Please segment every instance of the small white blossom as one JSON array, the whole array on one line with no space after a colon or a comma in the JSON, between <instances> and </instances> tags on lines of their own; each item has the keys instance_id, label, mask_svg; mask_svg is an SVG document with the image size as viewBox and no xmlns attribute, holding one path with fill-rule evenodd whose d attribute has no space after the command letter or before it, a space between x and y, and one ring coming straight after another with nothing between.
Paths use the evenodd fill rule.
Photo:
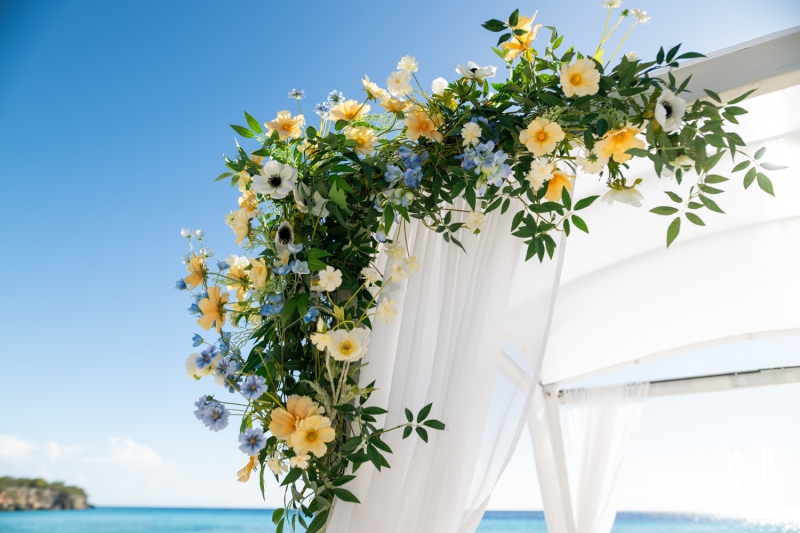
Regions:
<instances>
[{"instance_id":1,"label":"small white blossom","mask_svg":"<svg viewBox=\"0 0 800 533\"><path fill-rule=\"evenodd\" d=\"M182 228L180 233L182 237L189 239L191 238L193 230L190 228Z\"/></svg>"},{"instance_id":2,"label":"small white blossom","mask_svg":"<svg viewBox=\"0 0 800 533\"><path fill-rule=\"evenodd\" d=\"M398 97L410 94L413 90L410 84L410 74L402 71L393 72L388 78L386 82L388 90L393 96Z\"/></svg>"},{"instance_id":3,"label":"small white blossom","mask_svg":"<svg viewBox=\"0 0 800 533\"><path fill-rule=\"evenodd\" d=\"M496 67L490 66L481 67L477 64L470 61L467 66L457 65L455 71L463 77L469 79L482 80L488 77L494 77L496 74Z\"/></svg>"},{"instance_id":4,"label":"small white blossom","mask_svg":"<svg viewBox=\"0 0 800 533\"><path fill-rule=\"evenodd\" d=\"M553 172L554 168L552 163L541 161L535 161L531 164L531 168L526 176L526 180L530 183L531 189L535 191L539 190L545 182L553 177Z\"/></svg>"},{"instance_id":5,"label":"small white blossom","mask_svg":"<svg viewBox=\"0 0 800 533\"><path fill-rule=\"evenodd\" d=\"M583 171L589 174L598 174L605 168L608 163L608 159L604 158L596 153L594 149L584 153L576 157L576 162L581 169Z\"/></svg>"},{"instance_id":6,"label":"small white blossom","mask_svg":"<svg viewBox=\"0 0 800 533\"><path fill-rule=\"evenodd\" d=\"M405 256L405 248L397 241L385 246L384 249L389 257L393 259L399 259Z\"/></svg>"},{"instance_id":7,"label":"small white blossom","mask_svg":"<svg viewBox=\"0 0 800 533\"><path fill-rule=\"evenodd\" d=\"M472 145L475 146L480 142L481 133L481 129L478 124L473 122L469 122L463 126L461 131L461 135L463 139L463 145L466 146Z\"/></svg>"},{"instance_id":8,"label":"small white blossom","mask_svg":"<svg viewBox=\"0 0 800 533\"><path fill-rule=\"evenodd\" d=\"M642 24L646 24L650 20L650 16L647 15L646 11L639 9L631 9L630 11L632 15L636 18L636 22Z\"/></svg>"},{"instance_id":9,"label":"small white blossom","mask_svg":"<svg viewBox=\"0 0 800 533\"><path fill-rule=\"evenodd\" d=\"M625 57L631 62L637 61L639 59L637 54L634 50L625 54Z\"/></svg>"},{"instance_id":10,"label":"small white blossom","mask_svg":"<svg viewBox=\"0 0 800 533\"><path fill-rule=\"evenodd\" d=\"M622 0L604 0L600 5L601 8L608 9L619 8L622 4Z\"/></svg>"},{"instance_id":11,"label":"small white blossom","mask_svg":"<svg viewBox=\"0 0 800 533\"><path fill-rule=\"evenodd\" d=\"M376 311L375 317L379 320L389 323L396 317L397 313L396 305L396 301L392 299L384 298L379 304Z\"/></svg>"},{"instance_id":12,"label":"small white blossom","mask_svg":"<svg viewBox=\"0 0 800 533\"><path fill-rule=\"evenodd\" d=\"M632 187L626 188L619 189L613 188L606 192L600 200L609 203L607 204L612 204L616 201L621 203L625 203L637 207L641 207L644 198L642 194Z\"/></svg>"},{"instance_id":13,"label":"small white blossom","mask_svg":"<svg viewBox=\"0 0 800 533\"><path fill-rule=\"evenodd\" d=\"M431 85L431 90L434 95L441 96L443 95L449 84L443 77L439 77L434 80Z\"/></svg>"},{"instance_id":14,"label":"small white blossom","mask_svg":"<svg viewBox=\"0 0 800 533\"><path fill-rule=\"evenodd\" d=\"M479 211L472 211L468 216L464 224L464 227L473 233L477 233L483 230L486 224L486 215Z\"/></svg>"},{"instance_id":15,"label":"small white blossom","mask_svg":"<svg viewBox=\"0 0 800 533\"><path fill-rule=\"evenodd\" d=\"M369 287L373 286L381 279L379 272L375 268L371 267L366 267L361 270L361 277L365 280L365 284Z\"/></svg>"},{"instance_id":16,"label":"small white blossom","mask_svg":"<svg viewBox=\"0 0 800 533\"><path fill-rule=\"evenodd\" d=\"M405 55L399 62L397 66L398 70L405 72L410 74L418 71L418 64L416 61L416 57L408 55Z\"/></svg>"},{"instance_id":17,"label":"small white blossom","mask_svg":"<svg viewBox=\"0 0 800 533\"><path fill-rule=\"evenodd\" d=\"M284 472L288 472L288 467L284 464L281 463L278 459L274 457L270 457L267 461L267 465L274 475L279 476Z\"/></svg>"},{"instance_id":18,"label":"small white blossom","mask_svg":"<svg viewBox=\"0 0 800 533\"><path fill-rule=\"evenodd\" d=\"M342 283L342 273L341 271L330 266L327 266L325 270L319 272L319 286L322 291L330 292L336 290Z\"/></svg>"}]
</instances>

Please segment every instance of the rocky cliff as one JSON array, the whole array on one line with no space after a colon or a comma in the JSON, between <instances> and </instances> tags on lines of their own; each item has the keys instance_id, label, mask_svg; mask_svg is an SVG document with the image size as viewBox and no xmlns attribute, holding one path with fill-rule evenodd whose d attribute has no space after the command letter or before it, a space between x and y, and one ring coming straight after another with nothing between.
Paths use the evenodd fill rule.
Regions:
<instances>
[{"instance_id":1,"label":"rocky cliff","mask_svg":"<svg viewBox=\"0 0 800 533\"><path fill-rule=\"evenodd\" d=\"M61 483L48 483L41 479L16 479L3 476L0 480L0 511L86 509L90 507L86 493L78 487L68 486Z\"/></svg>"}]
</instances>

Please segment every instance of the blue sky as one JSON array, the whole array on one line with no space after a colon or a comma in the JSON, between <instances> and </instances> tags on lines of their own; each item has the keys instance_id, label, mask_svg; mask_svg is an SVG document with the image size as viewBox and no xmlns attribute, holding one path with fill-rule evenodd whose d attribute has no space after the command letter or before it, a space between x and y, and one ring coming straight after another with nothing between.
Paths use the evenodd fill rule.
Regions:
<instances>
[{"instance_id":1,"label":"blue sky","mask_svg":"<svg viewBox=\"0 0 800 533\"><path fill-rule=\"evenodd\" d=\"M220 257L236 251L223 217L235 202L235 192L211 180L222 171L222 153L235 150L229 123L243 123L242 109L265 121L295 104L285 96L292 87L307 90L306 113L333 88L357 98L364 73L381 83L405 53L418 57L423 84L439 76L454 79L453 65L469 61L498 64L489 47L495 40L478 25L490 17L504 18L517 6L526 14L539 9L537 21L558 27L580 49L593 51L605 20L597 0L519 4L511 1L287 2L259 0L139 2L5 0L0 5L0 239L5 255L0 267L4 283L0 322L3 338L0 401L11 408L0 410L0 474L43 475L85 485L99 504L259 506L256 487L236 484L234 474L245 462L232 431L212 435L192 417L192 401L215 385L187 380L182 367L196 328L184 296L171 288L182 272L180 227L202 228ZM712 2L628 0L624 6L645 8L652 17L651 23L635 30L623 50L651 57L661 45L684 43L685 49L708 52L800 24L800 6L793 0L746 1ZM787 359L799 365L797 338L776 341ZM777 436L783 444L800 451L800 436L795 432ZM730 355L712 352L698 368L712 367ZM535 493L516 506L539 507ZM653 371L653 378L675 369L679 362ZM744 357L742 365L759 366L762 361ZM267 503L278 501L273 488ZM512 479L502 487L518 487Z\"/></svg>"}]
</instances>

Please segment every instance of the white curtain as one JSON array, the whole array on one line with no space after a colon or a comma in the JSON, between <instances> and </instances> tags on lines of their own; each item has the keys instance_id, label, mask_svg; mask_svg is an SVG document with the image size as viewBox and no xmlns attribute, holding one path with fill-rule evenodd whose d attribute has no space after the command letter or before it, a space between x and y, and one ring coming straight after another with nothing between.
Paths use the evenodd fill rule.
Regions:
<instances>
[{"instance_id":1,"label":"white curtain","mask_svg":"<svg viewBox=\"0 0 800 533\"><path fill-rule=\"evenodd\" d=\"M564 407L563 414L568 462L569 484L574 520L574 533L609 533L613 527L624 476L624 471L634 434L639 422L649 388L649 383L634 383L613 386L571 390L564 393Z\"/></svg>"},{"instance_id":2,"label":"white curtain","mask_svg":"<svg viewBox=\"0 0 800 533\"><path fill-rule=\"evenodd\" d=\"M361 505L337 501L329 523L327 533L470 533L477 528L491 492L516 446L540 367L560 265L560 255L542 265L535 259L526 263L521 239L511 236L512 211L502 216L497 210L489 215L486 227L479 236L459 235L468 253L414 221L400 235L422 266L407 281L395 284L390 296L397 301L398 315L391 324L375 323L360 382L364 385L376 379L378 388L369 403L386 407L390 412L378 421L388 428L405 422L404 407L415 412L428 403L434 403L431 416L447 424L446 431L429 431L429 443L424 443L415 435L403 441L399 430L388 434L385 440L395 453L387 456L392 468L377 472L370 463L360 467L357 479L347 486L362 501Z\"/></svg>"}]
</instances>

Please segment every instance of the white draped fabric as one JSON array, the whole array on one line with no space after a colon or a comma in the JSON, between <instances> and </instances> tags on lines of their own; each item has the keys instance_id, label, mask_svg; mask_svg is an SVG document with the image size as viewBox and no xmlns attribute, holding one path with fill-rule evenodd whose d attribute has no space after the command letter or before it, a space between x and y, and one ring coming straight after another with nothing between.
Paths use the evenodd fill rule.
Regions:
<instances>
[{"instance_id":1,"label":"white draped fabric","mask_svg":"<svg viewBox=\"0 0 800 533\"><path fill-rule=\"evenodd\" d=\"M613 527L624 476L624 469L635 431L640 419L649 387L649 383L634 383L606 387L570 390L564 393L565 441L567 448L569 483L574 519L574 533L609 533Z\"/></svg>"},{"instance_id":2,"label":"white draped fabric","mask_svg":"<svg viewBox=\"0 0 800 533\"><path fill-rule=\"evenodd\" d=\"M511 212L504 215L493 211L481 235L463 237L466 253L414 221L400 235L422 266L407 281L395 284L390 296L397 300L398 316L389 324L375 323L365 366L359 379L363 386L376 379L378 388L369 404L384 406L390 411L380 423L389 428L405 422L404 407L415 412L428 403L433 403L432 417L446 422L446 431L430 431L430 443L424 443L415 435L403 441L399 431L389 433L385 439L394 453L388 456L391 467L378 473L370 463L359 468L357 479L348 486L361 501L361 505L337 501L328 526L328 533L470 532L476 530L492 490L513 451L523 427L531 390L539 371L560 264L559 258L541 264L536 260L525 262L521 240L510 235Z\"/></svg>"}]
</instances>

